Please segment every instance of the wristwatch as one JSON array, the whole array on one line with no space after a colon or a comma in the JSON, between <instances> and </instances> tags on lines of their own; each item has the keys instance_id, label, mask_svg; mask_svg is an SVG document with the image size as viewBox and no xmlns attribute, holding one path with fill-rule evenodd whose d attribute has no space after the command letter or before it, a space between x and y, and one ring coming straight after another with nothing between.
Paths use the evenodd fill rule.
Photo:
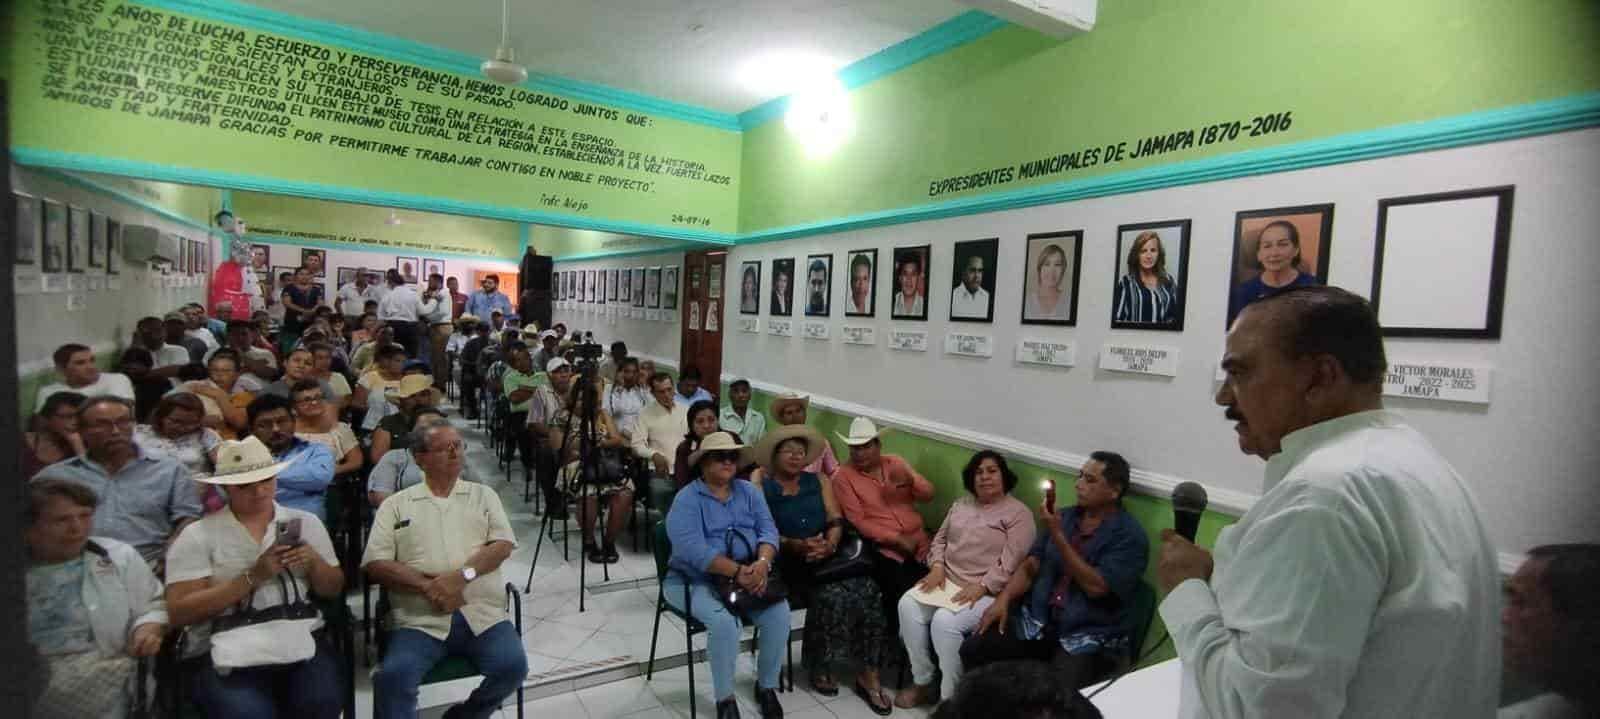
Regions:
<instances>
[{"instance_id":1,"label":"wristwatch","mask_svg":"<svg viewBox=\"0 0 1600 719\"><path fill-rule=\"evenodd\" d=\"M466 566L461 570L461 574L465 581L469 583L473 581L478 576L476 570L471 566Z\"/></svg>"}]
</instances>

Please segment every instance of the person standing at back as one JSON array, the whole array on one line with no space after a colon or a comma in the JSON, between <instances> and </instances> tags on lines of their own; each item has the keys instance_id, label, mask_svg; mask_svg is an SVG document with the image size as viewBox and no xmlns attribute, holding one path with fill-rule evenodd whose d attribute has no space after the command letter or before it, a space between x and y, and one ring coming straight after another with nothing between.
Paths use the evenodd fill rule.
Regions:
<instances>
[{"instance_id":1,"label":"person standing at back","mask_svg":"<svg viewBox=\"0 0 1600 719\"><path fill-rule=\"evenodd\" d=\"M408 284L398 271L389 269L386 280L389 292L379 304L378 317L393 331L394 341L404 347L408 357L418 357L421 335L418 324L421 300L415 289Z\"/></svg>"},{"instance_id":2,"label":"person standing at back","mask_svg":"<svg viewBox=\"0 0 1600 719\"><path fill-rule=\"evenodd\" d=\"M1167 595L1159 608L1185 672L1179 716L1224 719L1266 717L1451 719L1494 716L1500 686L1499 581L1496 557L1471 494L1457 473L1420 433L1381 403L1386 360L1377 316L1368 301L1340 288L1298 287L1255 302L1241 313L1227 336L1222 366L1227 375L1215 398L1235 425L1240 450L1267 460L1264 494L1238 522L1220 532L1212 555L1166 529L1156 577Z\"/></svg>"},{"instance_id":3,"label":"person standing at back","mask_svg":"<svg viewBox=\"0 0 1600 719\"><path fill-rule=\"evenodd\" d=\"M499 280L498 275L491 274L484 277L480 290L475 291L468 296L464 312L481 318L492 317L494 312L499 311L502 317L512 315L513 311L509 297L498 291Z\"/></svg>"}]
</instances>

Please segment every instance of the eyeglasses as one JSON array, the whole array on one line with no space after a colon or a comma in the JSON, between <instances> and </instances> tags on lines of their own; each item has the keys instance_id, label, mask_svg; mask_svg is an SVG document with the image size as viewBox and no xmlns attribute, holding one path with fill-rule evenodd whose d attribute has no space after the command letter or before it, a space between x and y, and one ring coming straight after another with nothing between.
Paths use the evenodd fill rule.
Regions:
<instances>
[{"instance_id":1,"label":"eyeglasses","mask_svg":"<svg viewBox=\"0 0 1600 719\"><path fill-rule=\"evenodd\" d=\"M440 447L425 450L426 453L440 453L445 454L450 457L455 457L464 455L466 448L466 442L463 440L458 440L454 442Z\"/></svg>"},{"instance_id":2,"label":"eyeglasses","mask_svg":"<svg viewBox=\"0 0 1600 719\"><path fill-rule=\"evenodd\" d=\"M739 453L734 451L717 451L706 453L705 458L710 461L720 463L737 463L739 459Z\"/></svg>"}]
</instances>

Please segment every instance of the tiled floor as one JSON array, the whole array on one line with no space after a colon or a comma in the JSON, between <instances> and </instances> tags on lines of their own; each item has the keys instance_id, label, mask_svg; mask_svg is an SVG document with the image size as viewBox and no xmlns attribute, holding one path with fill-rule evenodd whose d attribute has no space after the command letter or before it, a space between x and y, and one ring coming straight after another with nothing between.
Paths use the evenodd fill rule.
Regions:
<instances>
[{"instance_id":1,"label":"tiled floor","mask_svg":"<svg viewBox=\"0 0 1600 719\"><path fill-rule=\"evenodd\" d=\"M644 679L644 664L649 654L657 594L653 557L642 544L636 550L630 536L619 542L622 561L609 567L610 579L606 582L598 565L589 564L582 594L585 611L579 612L579 564L581 553L574 521L570 562L563 559L560 545L546 538L530 588L523 596L523 636L529 663L526 716L566 719L621 717L687 717L689 694L687 671L681 666L658 670L650 682ZM480 434L470 423L458 422L470 446L469 461L477 475L499 490L520 545L502 567L503 575L521 590L526 585L535 550L540 517L523 501L520 466L511 473L515 481L507 484ZM779 695L788 717L877 717L848 689L850 677L841 677L842 692L830 698L811 693L803 673L797 669L797 691ZM472 690L477 678L422 687L420 699L424 717L437 717ZM678 665L685 651L682 624L668 613L662 616L656 657ZM754 682L753 660L747 651L740 656L736 690L744 717L759 717L750 693ZM697 715L715 716L708 665L696 664ZM370 669L357 662L357 716L364 719L371 715ZM926 716L926 711L896 710L895 716ZM501 710L502 717L516 717L515 707L509 703ZM796 612L793 625L797 630L804 622L804 612ZM693 642L697 651L705 648L703 635ZM641 515L641 540L648 530ZM796 641L793 654L799 659L800 647Z\"/></svg>"}]
</instances>

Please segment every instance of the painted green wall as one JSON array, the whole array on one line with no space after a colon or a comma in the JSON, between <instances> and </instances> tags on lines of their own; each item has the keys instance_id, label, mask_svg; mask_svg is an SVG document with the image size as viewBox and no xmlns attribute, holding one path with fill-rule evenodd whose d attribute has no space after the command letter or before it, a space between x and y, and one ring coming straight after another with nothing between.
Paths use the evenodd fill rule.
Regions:
<instances>
[{"instance_id":1,"label":"painted green wall","mask_svg":"<svg viewBox=\"0 0 1600 719\"><path fill-rule=\"evenodd\" d=\"M530 226L529 241L540 253L562 259L576 259L592 255L617 255L649 252L697 245L689 242L607 232L535 224Z\"/></svg>"},{"instance_id":2,"label":"painted green wall","mask_svg":"<svg viewBox=\"0 0 1600 719\"><path fill-rule=\"evenodd\" d=\"M856 127L853 139L829 157L809 158L780 120L745 132L739 231L747 233L1103 175L1585 93L1600 90L1600 4L1589 0L1541 0L1515 3L1453 0L1294 2L1275 0L1121 0L1103 3L1095 30L1062 43L1013 25L860 88L851 94ZM1222 143L930 197L929 182L1065 153L1141 138L1284 111L1293 113L1287 130Z\"/></svg>"},{"instance_id":3,"label":"painted green wall","mask_svg":"<svg viewBox=\"0 0 1600 719\"><path fill-rule=\"evenodd\" d=\"M109 190L137 200L147 207L153 206L204 226L209 226L215 213L222 208L221 191L214 188L136 179L125 177L92 173L70 173Z\"/></svg>"},{"instance_id":4,"label":"painted green wall","mask_svg":"<svg viewBox=\"0 0 1600 719\"><path fill-rule=\"evenodd\" d=\"M520 223L458 215L409 211L397 211L400 224L387 224L391 210L385 207L324 201L253 192L234 192L231 199L233 212L246 221L249 234L271 241L313 240L315 245L338 249L397 253L429 253L516 261L520 256Z\"/></svg>"}]
</instances>

